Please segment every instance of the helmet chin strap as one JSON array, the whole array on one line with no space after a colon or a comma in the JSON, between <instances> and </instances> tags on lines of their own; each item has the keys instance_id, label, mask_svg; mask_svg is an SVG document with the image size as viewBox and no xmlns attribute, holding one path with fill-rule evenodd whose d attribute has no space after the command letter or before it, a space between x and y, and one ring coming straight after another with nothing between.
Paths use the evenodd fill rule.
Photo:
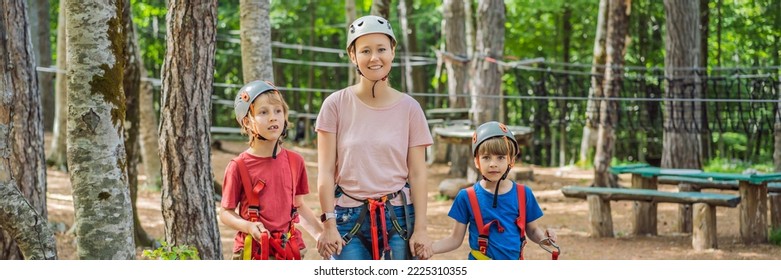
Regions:
<instances>
[{"instance_id":1,"label":"helmet chin strap","mask_svg":"<svg viewBox=\"0 0 781 280\"><path fill-rule=\"evenodd\" d=\"M505 180L511 168L512 167L508 165L508 167L500 179L496 182L492 204L492 208L496 208L497 207L498 195L498 188L502 180ZM493 182L485 176L486 175L481 174L484 180L488 182Z\"/></svg>"},{"instance_id":2,"label":"helmet chin strap","mask_svg":"<svg viewBox=\"0 0 781 280\"><path fill-rule=\"evenodd\" d=\"M272 159L276 159L277 155L277 151L278 147L281 142L281 139L285 137L287 133L287 121L285 121L282 133L275 143L272 153ZM250 129L254 139L256 139L262 141L271 141L259 134L261 133L256 132L255 124L251 119L250 122L252 122Z\"/></svg>"},{"instance_id":3,"label":"helmet chin strap","mask_svg":"<svg viewBox=\"0 0 781 280\"><path fill-rule=\"evenodd\" d=\"M374 90L376 85L380 80L374 80L373 83L374 81L372 88L372 97L375 98L375 90ZM368 80L373 81L367 77L360 71L360 67L356 64L356 68L360 76L362 76ZM387 75L381 79L382 81L386 81L389 75L389 74Z\"/></svg>"}]
</instances>

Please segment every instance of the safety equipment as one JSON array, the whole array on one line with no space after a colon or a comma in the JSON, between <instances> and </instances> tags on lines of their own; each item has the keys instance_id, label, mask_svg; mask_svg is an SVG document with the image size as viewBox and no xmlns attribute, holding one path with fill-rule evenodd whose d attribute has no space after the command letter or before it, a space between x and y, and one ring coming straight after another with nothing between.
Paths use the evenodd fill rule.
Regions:
<instances>
[{"instance_id":1,"label":"safety equipment","mask_svg":"<svg viewBox=\"0 0 781 280\"><path fill-rule=\"evenodd\" d=\"M389 35L394 46L397 42L389 21L381 17L372 15L368 15L357 19L350 24L347 31L347 42L346 47L348 50L357 38L364 35L377 33Z\"/></svg>"},{"instance_id":2,"label":"safety equipment","mask_svg":"<svg viewBox=\"0 0 781 280\"><path fill-rule=\"evenodd\" d=\"M263 93L269 91L279 91L270 82L257 80L249 83L245 85L241 88L236 96L234 103L234 110L236 118L240 125L243 125L242 120L249 112L250 106L255 99Z\"/></svg>"},{"instance_id":3,"label":"safety equipment","mask_svg":"<svg viewBox=\"0 0 781 280\"><path fill-rule=\"evenodd\" d=\"M296 229L295 224L299 222L299 216L297 208L291 203L290 220L287 231L283 232L262 233L262 240L254 240L251 235L247 234L244 241L244 252L242 258L245 260L268 260L270 255L278 260L288 260L295 259L300 260L301 256L299 250L299 246L293 234ZM253 186L250 178L248 169L245 163L239 156L231 160L237 165L242 182L244 193L247 197L249 206L246 213L240 213L241 217L251 222L258 222L260 219L261 206L259 197L262 190L266 187L265 182L261 181ZM291 202L295 203L295 186L299 180L300 168L304 164L299 157L288 155L288 163L290 167L292 187L291 192Z\"/></svg>"},{"instance_id":4,"label":"safety equipment","mask_svg":"<svg viewBox=\"0 0 781 280\"><path fill-rule=\"evenodd\" d=\"M519 151L518 144L515 138L513 133L503 124L495 121L490 121L492 122L487 122L479 126L473 135L472 148L472 153L475 158L477 155L478 149L481 144L487 140L492 138L499 137L504 137L512 143L516 155L509 155L514 158Z\"/></svg>"},{"instance_id":5,"label":"safety equipment","mask_svg":"<svg viewBox=\"0 0 781 280\"><path fill-rule=\"evenodd\" d=\"M498 189L501 181L505 179L514 165L519 150L517 141L514 136L514 134L503 124L495 121L491 121L480 125L473 134L472 143L472 154L476 159L478 155L479 146L489 139L498 137L502 137L510 152L507 156L508 165L502 176L496 183L495 189L494 191L493 208L497 208ZM481 169L480 163L477 159L478 171ZM482 176L487 181L491 182L486 176ZM513 146L509 146L511 142Z\"/></svg>"},{"instance_id":6,"label":"safety equipment","mask_svg":"<svg viewBox=\"0 0 781 280\"><path fill-rule=\"evenodd\" d=\"M476 227L478 231L478 249L472 249L470 253L477 260L488 260L492 259L487 253L489 242L490 225L495 225L499 233L504 233L504 228L498 219L489 221L488 223L483 223L480 207L476 194L475 187L473 186L466 189L470 204L471 209L476 222ZM516 188L518 203L518 216L515 221L516 226L518 227L521 241L519 260L523 260L523 250L526 244L525 227L526 229L526 218L525 185L516 186Z\"/></svg>"}]
</instances>

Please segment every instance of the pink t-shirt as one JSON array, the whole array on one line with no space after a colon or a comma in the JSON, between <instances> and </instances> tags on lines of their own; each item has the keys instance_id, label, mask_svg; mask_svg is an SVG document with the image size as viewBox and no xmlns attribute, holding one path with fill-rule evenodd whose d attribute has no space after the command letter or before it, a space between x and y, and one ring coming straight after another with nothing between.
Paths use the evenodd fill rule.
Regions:
<instances>
[{"instance_id":1,"label":"pink t-shirt","mask_svg":"<svg viewBox=\"0 0 781 280\"><path fill-rule=\"evenodd\" d=\"M260 192L260 220L270 232L284 232L288 231L291 218L291 208L293 201L293 186L295 186L295 195L304 195L309 193L309 185L303 158L298 154L283 148L276 159L269 157L260 157L244 152L237 157L242 159L247 167L251 183L254 185L261 181L265 182L265 186ZM239 208L240 217L248 220L248 200L242 184L242 180L237 165L231 161L226 168L224 180L221 207L228 209ZM298 182L292 182L291 170L288 157L298 157L299 173L295 177ZM244 246L245 233L237 231L232 252L236 252ZM305 247L299 230L295 230L293 238L297 239L301 250Z\"/></svg>"},{"instance_id":2,"label":"pink t-shirt","mask_svg":"<svg viewBox=\"0 0 781 280\"><path fill-rule=\"evenodd\" d=\"M395 104L382 108L370 107L361 101L349 87L336 92L326 98L317 117L316 130L336 134L336 160L335 181L347 194L358 199L377 198L403 189L407 197L407 203L411 203L408 188L404 188L408 178L409 170L407 164L408 149L412 147L432 145L433 141L425 116L418 102L406 94ZM343 195L335 203L341 207L359 207L362 204ZM393 201L393 205L401 205L401 200L399 196Z\"/></svg>"}]
</instances>

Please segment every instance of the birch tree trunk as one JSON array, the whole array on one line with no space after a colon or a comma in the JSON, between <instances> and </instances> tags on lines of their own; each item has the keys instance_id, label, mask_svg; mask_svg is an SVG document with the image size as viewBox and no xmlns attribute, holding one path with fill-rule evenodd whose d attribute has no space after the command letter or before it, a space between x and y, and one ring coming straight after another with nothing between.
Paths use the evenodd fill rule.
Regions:
<instances>
[{"instance_id":1,"label":"birch tree trunk","mask_svg":"<svg viewBox=\"0 0 781 280\"><path fill-rule=\"evenodd\" d=\"M125 98L122 86L123 78L124 36L122 32L121 10L122 2L86 1L68 1L66 5L69 67L68 74L69 78L68 85L69 98L68 107L68 163L73 190L78 255L79 259L134 259L136 254L133 236L133 217L126 170L126 158L124 142Z\"/></svg>"},{"instance_id":2,"label":"birch tree trunk","mask_svg":"<svg viewBox=\"0 0 781 280\"><path fill-rule=\"evenodd\" d=\"M30 19L30 32L32 36L33 49L35 53L36 66L45 67L50 67L52 64L52 57L50 37L50 20L49 11L50 5L48 0L32 0L27 2L31 5L28 7ZM53 78L54 74L50 72L41 72L38 76L39 88L41 99L44 131L52 131L53 128L55 104L53 82Z\"/></svg>"},{"instance_id":3,"label":"birch tree trunk","mask_svg":"<svg viewBox=\"0 0 781 280\"><path fill-rule=\"evenodd\" d=\"M43 126L41 114L41 101L38 89L38 83L25 5L24 1L2 1L0 5L0 34L4 34L0 40L0 59L4 64L0 71L0 259L56 259L56 251L53 234L48 228L46 205L46 179L43 143Z\"/></svg>"},{"instance_id":4,"label":"birch tree trunk","mask_svg":"<svg viewBox=\"0 0 781 280\"><path fill-rule=\"evenodd\" d=\"M122 0L122 18L123 30L125 35L124 54L124 73L123 88L126 98L126 113L124 134L127 163L126 166L133 216L134 232L134 240L137 247L151 247L155 241L145 232L141 224L136 205L137 201L138 182L139 144L139 127L140 123L139 112L140 78L142 65L134 29L132 18L132 9L130 0Z\"/></svg>"},{"instance_id":5,"label":"birch tree trunk","mask_svg":"<svg viewBox=\"0 0 781 280\"><path fill-rule=\"evenodd\" d=\"M607 57L606 48L606 41L608 14L608 0L600 0L599 4L597 25L593 49L593 53L591 73L591 86L589 89L589 98L587 102L586 117L586 122L583 128L579 157L579 162L584 163L588 160L590 149L596 145L599 119L599 101L594 99L604 96L602 83L605 76L605 66Z\"/></svg>"},{"instance_id":6,"label":"birch tree trunk","mask_svg":"<svg viewBox=\"0 0 781 280\"><path fill-rule=\"evenodd\" d=\"M55 103L55 117L53 129L52 140L50 144L51 151L47 160L48 165L62 171L67 171L67 146L66 148L68 108L67 109L68 98L67 85L68 81L67 72L68 67L67 62L67 55L58 55L56 63L58 70L56 74ZM68 0L61 0L58 18L57 49L57 54L66 54L67 50L67 39L66 35L67 15L65 11L66 4Z\"/></svg>"},{"instance_id":7,"label":"birch tree trunk","mask_svg":"<svg viewBox=\"0 0 781 280\"><path fill-rule=\"evenodd\" d=\"M167 27L167 47L162 76L162 90L160 142L162 169L162 208L165 225L166 241L171 244L196 246L202 259L222 259L222 250L217 224L210 156L211 97L213 81L217 13L216 0L202 0L194 1L170 0L168 4Z\"/></svg>"},{"instance_id":8,"label":"birch tree trunk","mask_svg":"<svg viewBox=\"0 0 781 280\"><path fill-rule=\"evenodd\" d=\"M665 74L667 82L665 89L665 97L679 99L701 99L699 80L696 69L699 65L700 53L699 10L699 1L677 1L665 0L666 22L667 31L665 41ZM698 169L702 168L702 145L700 132L703 128L701 121L702 103L691 101L667 101L665 105L663 145L662 161L661 166L665 168L689 168Z\"/></svg>"},{"instance_id":9,"label":"birch tree trunk","mask_svg":"<svg viewBox=\"0 0 781 280\"><path fill-rule=\"evenodd\" d=\"M244 83L248 83L252 81L261 80L274 82L272 58L271 35L271 28L269 16L270 8L270 1L242 0L240 2L241 50L243 78Z\"/></svg>"},{"instance_id":10,"label":"birch tree trunk","mask_svg":"<svg viewBox=\"0 0 781 280\"><path fill-rule=\"evenodd\" d=\"M495 60L501 60L503 56L505 29L505 7L503 1L497 0L479 1L478 10L478 18L476 46L471 84L472 109L473 113L473 123L477 126L488 121L494 121L505 122L497 109L501 104L502 70Z\"/></svg>"},{"instance_id":11,"label":"birch tree trunk","mask_svg":"<svg viewBox=\"0 0 781 280\"><path fill-rule=\"evenodd\" d=\"M604 83L604 96L608 98L618 98L621 90L626 46L625 41L628 33L630 0L609 0L606 46L607 60ZM617 185L616 178L610 174L609 170L615 147L615 127L618 121L619 105L617 101L603 99L600 103L600 113L596 155L594 161L595 173L594 186L612 187Z\"/></svg>"}]
</instances>

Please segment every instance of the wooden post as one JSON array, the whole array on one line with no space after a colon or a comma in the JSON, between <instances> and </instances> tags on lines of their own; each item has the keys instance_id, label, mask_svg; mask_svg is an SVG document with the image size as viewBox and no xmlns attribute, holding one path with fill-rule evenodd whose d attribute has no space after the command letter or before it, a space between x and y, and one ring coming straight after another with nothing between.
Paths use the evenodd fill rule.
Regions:
<instances>
[{"instance_id":1,"label":"wooden post","mask_svg":"<svg viewBox=\"0 0 781 280\"><path fill-rule=\"evenodd\" d=\"M695 203L693 206L693 224L692 245L695 250L700 250L713 249L717 248L717 239L716 216L716 207L705 203Z\"/></svg>"},{"instance_id":2,"label":"wooden post","mask_svg":"<svg viewBox=\"0 0 781 280\"><path fill-rule=\"evenodd\" d=\"M682 233L692 233L692 205L688 204L679 204L678 209L678 216L677 221L675 225L676 231ZM678 188L679 192L699 192L699 189L693 187L693 185L685 183L679 183Z\"/></svg>"},{"instance_id":3,"label":"wooden post","mask_svg":"<svg viewBox=\"0 0 781 280\"><path fill-rule=\"evenodd\" d=\"M768 243L767 218L767 183L757 185L744 181L740 181L739 186L739 190L741 201L739 205L740 213L740 235L742 240L745 244Z\"/></svg>"},{"instance_id":4,"label":"wooden post","mask_svg":"<svg viewBox=\"0 0 781 280\"><path fill-rule=\"evenodd\" d=\"M781 230L781 193L769 193L769 202L771 221L771 230Z\"/></svg>"},{"instance_id":5,"label":"wooden post","mask_svg":"<svg viewBox=\"0 0 781 280\"><path fill-rule=\"evenodd\" d=\"M634 235L657 235L657 210L656 203L635 201L633 207L633 217L631 233ZM638 174L632 174L632 187L642 189L650 189L657 190L657 177L645 178Z\"/></svg>"},{"instance_id":6,"label":"wooden post","mask_svg":"<svg viewBox=\"0 0 781 280\"><path fill-rule=\"evenodd\" d=\"M591 226L591 237L613 237L613 226L611 213L610 200L602 200L598 195L588 195L587 200L589 207L589 219Z\"/></svg>"}]
</instances>

